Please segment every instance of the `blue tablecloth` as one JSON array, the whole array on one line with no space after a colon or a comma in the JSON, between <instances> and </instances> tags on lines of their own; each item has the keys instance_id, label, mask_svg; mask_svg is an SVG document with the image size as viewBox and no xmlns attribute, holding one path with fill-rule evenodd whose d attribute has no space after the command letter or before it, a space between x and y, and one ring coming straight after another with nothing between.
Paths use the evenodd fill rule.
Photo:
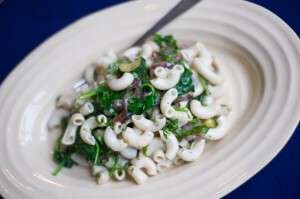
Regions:
<instances>
[{"instance_id":1,"label":"blue tablecloth","mask_svg":"<svg viewBox=\"0 0 300 199\"><path fill-rule=\"evenodd\" d=\"M19 62L34 48L40 43L57 31L79 18L87 14L124 1L116 0L109 0L105 1L97 0L43 0L4 0L0 0L0 38L0 82L2 82L7 74L13 69L15 65ZM255 176L240 187L228 195L226 198L248 199L261 198L300 198L300 134L299 126L288 144L272 162ZM300 15L298 11L297 1L252 0L254 2L263 6L273 11L287 22L299 35L300 33ZM222 1L226 4L226 0Z\"/></svg>"}]
</instances>

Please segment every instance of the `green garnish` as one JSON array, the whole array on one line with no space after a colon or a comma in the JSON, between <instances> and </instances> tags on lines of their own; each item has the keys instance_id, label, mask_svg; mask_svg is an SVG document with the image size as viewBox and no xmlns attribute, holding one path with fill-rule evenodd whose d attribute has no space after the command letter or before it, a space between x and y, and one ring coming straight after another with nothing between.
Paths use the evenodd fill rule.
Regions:
<instances>
[{"instance_id":1,"label":"green garnish","mask_svg":"<svg viewBox=\"0 0 300 199\"><path fill-rule=\"evenodd\" d=\"M145 94L145 96L141 97L135 96L129 99L128 102L128 112L134 114L141 114L146 111L149 110L155 106L158 105L159 101L159 94L154 87L150 84L147 83L142 85L142 90Z\"/></svg>"},{"instance_id":2,"label":"green garnish","mask_svg":"<svg viewBox=\"0 0 300 199\"><path fill-rule=\"evenodd\" d=\"M149 75L148 68L147 68L145 59L142 57L140 57L139 60L140 60L139 63L140 63L138 67L131 71L131 72L134 76L136 78L140 79L142 83L143 84L148 83L150 78Z\"/></svg>"},{"instance_id":3,"label":"green garnish","mask_svg":"<svg viewBox=\"0 0 300 199\"><path fill-rule=\"evenodd\" d=\"M186 107L176 107L174 108L176 111L183 112L187 112L190 110Z\"/></svg>"},{"instance_id":4,"label":"green garnish","mask_svg":"<svg viewBox=\"0 0 300 199\"><path fill-rule=\"evenodd\" d=\"M141 149L143 154L143 155L147 156L148 146L146 146Z\"/></svg>"},{"instance_id":5,"label":"green garnish","mask_svg":"<svg viewBox=\"0 0 300 199\"><path fill-rule=\"evenodd\" d=\"M176 56L179 49L177 42L172 35L169 35L163 36L159 34L155 34L153 37L153 41L158 45L160 46L159 56L165 61L170 62L175 62L176 60Z\"/></svg>"},{"instance_id":6,"label":"green garnish","mask_svg":"<svg viewBox=\"0 0 300 199\"><path fill-rule=\"evenodd\" d=\"M178 83L176 86L177 92L178 90L178 95L182 95L187 93L189 92L193 92L195 88L193 83L192 76L192 71L188 69L185 67L184 67L185 69L183 74L182 74Z\"/></svg>"}]
</instances>

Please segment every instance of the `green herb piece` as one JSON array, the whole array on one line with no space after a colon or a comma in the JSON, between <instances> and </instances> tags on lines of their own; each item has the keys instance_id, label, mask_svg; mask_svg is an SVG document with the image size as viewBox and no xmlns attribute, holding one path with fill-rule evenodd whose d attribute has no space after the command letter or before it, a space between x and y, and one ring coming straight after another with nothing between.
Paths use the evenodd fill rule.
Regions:
<instances>
[{"instance_id":1,"label":"green herb piece","mask_svg":"<svg viewBox=\"0 0 300 199\"><path fill-rule=\"evenodd\" d=\"M128 100L128 104L127 108L129 113L134 114L141 114L149 110L155 106L159 103L159 99L160 95L152 85L148 83L144 84L142 86L143 93L145 93L145 96L140 97L136 96L134 96Z\"/></svg>"},{"instance_id":2,"label":"green herb piece","mask_svg":"<svg viewBox=\"0 0 300 199\"><path fill-rule=\"evenodd\" d=\"M140 65L138 67L131 71L131 72L134 76L136 78L140 79L142 83L143 84L148 83L150 78L149 76L148 69L146 65L146 62L144 58L143 57L139 57L140 61L139 60Z\"/></svg>"},{"instance_id":3,"label":"green herb piece","mask_svg":"<svg viewBox=\"0 0 300 199\"><path fill-rule=\"evenodd\" d=\"M66 151L67 152L62 151L64 152L59 151L55 151L53 157L54 161L58 163L58 165L57 167L52 173L53 176L57 176L59 172L60 172L63 167L70 168L74 165L76 164L71 158L71 154L73 153Z\"/></svg>"},{"instance_id":4,"label":"green herb piece","mask_svg":"<svg viewBox=\"0 0 300 199\"><path fill-rule=\"evenodd\" d=\"M187 131L183 131L179 134L176 136L179 140L180 139L193 135L197 135L204 134L208 132L209 128L203 125L204 126L199 126L195 127L192 129Z\"/></svg>"},{"instance_id":5,"label":"green herb piece","mask_svg":"<svg viewBox=\"0 0 300 199\"><path fill-rule=\"evenodd\" d=\"M144 110L144 103L142 99L140 99L133 97L135 98L131 98L128 102L128 107L127 105L128 112L132 113L133 114L142 114Z\"/></svg>"},{"instance_id":6,"label":"green herb piece","mask_svg":"<svg viewBox=\"0 0 300 199\"><path fill-rule=\"evenodd\" d=\"M159 94L151 84L143 84L142 87L143 92L146 93L143 100L144 107L144 111L150 110L152 108L158 104L159 102L160 95Z\"/></svg>"},{"instance_id":7,"label":"green herb piece","mask_svg":"<svg viewBox=\"0 0 300 199\"><path fill-rule=\"evenodd\" d=\"M141 150L142 150L143 155L147 156L148 146L144 146Z\"/></svg>"},{"instance_id":8,"label":"green herb piece","mask_svg":"<svg viewBox=\"0 0 300 199\"><path fill-rule=\"evenodd\" d=\"M205 99L207 96L205 91L204 93L203 93L195 98L196 99L201 102L202 105L205 106Z\"/></svg>"},{"instance_id":9,"label":"green herb piece","mask_svg":"<svg viewBox=\"0 0 300 199\"><path fill-rule=\"evenodd\" d=\"M174 108L176 111L183 112L187 112L190 110L186 107L176 107Z\"/></svg>"},{"instance_id":10,"label":"green herb piece","mask_svg":"<svg viewBox=\"0 0 300 199\"><path fill-rule=\"evenodd\" d=\"M183 68L185 68L183 74L182 74L178 83L176 86L177 91L179 96L185 94L189 92L193 92L195 88L195 87L193 83L192 76L192 71L185 67Z\"/></svg>"},{"instance_id":11,"label":"green herb piece","mask_svg":"<svg viewBox=\"0 0 300 199\"><path fill-rule=\"evenodd\" d=\"M95 89L96 90L91 90L84 93L80 96L80 99L87 99L97 95L97 90Z\"/></svg>"},{"instance_id":12,"label":"green herb piece","mask_svg":"<svg viewBox=\"0 0 300 199\"><path fill-rule=\"evenodd\" d=\"M175 62L176 60L176 56L179 49L177 42L172 35L168 35L164 36L157 34L155 34L153 38L153 40L156 44L160 46L159 56L165 61L170 62Z\"/></svg>"},{"instance_id":13,"label":"green herb piece","mask_svg":"<svg viewBox=\"0 0 300 199\"><path fill-rule=\"evenodd\" d=\"M181 129L179 125L179 121L176 119L168 119L164 128L163 129L164 135L166 138L169 133L173 133L176 137L181 133Z\"/></svg>"}]
</instances>

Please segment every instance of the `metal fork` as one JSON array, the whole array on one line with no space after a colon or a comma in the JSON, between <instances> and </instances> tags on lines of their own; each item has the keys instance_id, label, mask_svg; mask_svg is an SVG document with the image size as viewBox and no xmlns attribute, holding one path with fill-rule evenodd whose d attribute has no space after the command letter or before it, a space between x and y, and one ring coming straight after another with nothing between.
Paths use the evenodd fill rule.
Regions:
<instances>
[{"instance_id":1,"label":"metal fork","mask_svg":"<svg viewBox=\"0 0 300 199\"><path fill-rule=\"evenodd\" d=\"M203 0L182 0L173 8L164 16L157 22L148 30L130 46L138 46L144 43L144 41L157 32L163 27L168 24L176 18L191 8L199 2Z\"/></svg>"}]
</instances>

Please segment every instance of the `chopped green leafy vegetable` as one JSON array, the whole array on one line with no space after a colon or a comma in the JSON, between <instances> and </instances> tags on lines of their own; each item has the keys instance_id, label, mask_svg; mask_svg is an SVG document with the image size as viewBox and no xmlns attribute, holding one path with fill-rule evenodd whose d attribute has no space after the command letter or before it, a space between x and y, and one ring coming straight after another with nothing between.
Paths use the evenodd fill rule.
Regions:
<instances>
[{"instance_id":1,"label":"chopped green leafy vegetable","mask_svg":"<svg viewBox=\"0 0 300 199\"><path fill-rule=\"evenodd\" d=\"M127 106L128 112L135 114L141 114L143 112L144 108L144 104L142 99L139 99L135 97L133 98L131 98L128 102L128 108Z\"/></svg>"},{"instance_id":2,"label":"chopped green leafy vegetable","mask_svg":"<svg viewBox=\"0 0 300 199\"><path fill-rule=\"evenodd\" d=\"M141 97L135 96L129 99L128 104L128 112L134 114L141 114L146 111L152 108L158 104L159 102L159 94L152 85L147 83L142 85L142 90L145 95Z\"/></svg>"},{"instance_id":3,"label":"chopped green leafy vegetable","mask_svg":"<svg viewBox=\"0 0 300 199\"><path fill-rule=\"evenodd\" d=\"M180 139L193 135L197 135L204 134L208 132L209 128L203 125L204 126L200 126L194 127L193 129L186 131L182 131L179 135L175 136L179 139Z\"/></svg>"},{"instance_id":4,"label":"chopped green leafy vegetable","mask_svg":"<svg viewBox=\"0 0 300 199\"><path fill-rule=\"evenodd\" d=\"M170 62L175 62L176 60L176 56L179 49L177 42L172 35L168 35L164 36L157 34L155 34L153 38L153 40L156 44L160 46L159 56L165 61Z\"/></svg>"},{"instance_id":5,"label":"chopped green leafy vegetable","mask_svg":"<svg viewBox=\"0 0 300 199\"><path fill-rule=\"evenodd\" d=\"M190 110L186 107L176 107L174 108L176 111L183 112L187 112Z\"/></svg>"},{"instance_id":6,"label":"chopped green leafy vegetable","mask_svg":"<svg viewBox=\"0 0 300 199\"><path fill-rule=\"evenodd\" d=\"M96 101L99 106L103 111L107 111L107 112L111 113L113 108L112 106L114 101L120 99L122 99L123 93L123 92L114 91L110 89L109 88L108 86L104 85L97 88L97 94Z\"/></svg>"},{"instance_id":7,"label":"chopped green leafy vegetable","mask_svg":"<svg viewBox=\"0 0 300 199\"><path fill-rule=\"evenodd\" d=\"M131 72L134 76L136 78L140 79L143 84L148 83L150 78L149 75L148 68L147 68L145 59L142 57L138 58L140 59L140 65L138 67L131 71Z\"/></svg>"},{"instance_id":8,"label":"chopped green leafy vegetable","mask_svg":"<svg viewBox=\"0 0 300 199\"><path fill-rule=\"evenodd\" d=\"M176 86L177 92L178 90L178 95L182 95L187 93L189 92L193 92L195 88L193 83L192 76L192 71L188 69L185 67L184 67L185 69L182 75L181 76L179 81L177 85Z\"/></svg>"},{"instance_id":9,"label":"chopped green leafy vegetable","mask_svg":"<svg viewBox=\"0 0 300 199\"><path fill-rule=\"evenodd\" d=\"M181 128L179 125L179 124L178 120L175 120L169 119L163 129L164 132L170 132L172 133L180 140L188 136L193 135L198 135L208 133L206 132L210 129L207 126L203 125L202 125L201 121L192 120L192 121L187 124L190 125L190 129L186 130L181 129Z\"/></svg>"}]
</instances>

